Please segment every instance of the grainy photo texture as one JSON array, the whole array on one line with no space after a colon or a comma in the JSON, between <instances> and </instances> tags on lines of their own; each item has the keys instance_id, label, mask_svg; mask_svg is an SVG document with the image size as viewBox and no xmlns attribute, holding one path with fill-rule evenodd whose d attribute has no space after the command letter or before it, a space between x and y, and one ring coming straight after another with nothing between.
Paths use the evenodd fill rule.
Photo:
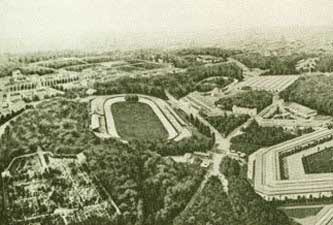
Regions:
<instances>
[{"instance_id":1,"label":"grainy photo texture","mask_svg":"<svg viewBox=\"0 0 333 225\"><path fill-rule=\"evenodd\" d=\"M333 0L86 0L0 0L0 225L333 225Z\"/></svg>"}]
</instances>

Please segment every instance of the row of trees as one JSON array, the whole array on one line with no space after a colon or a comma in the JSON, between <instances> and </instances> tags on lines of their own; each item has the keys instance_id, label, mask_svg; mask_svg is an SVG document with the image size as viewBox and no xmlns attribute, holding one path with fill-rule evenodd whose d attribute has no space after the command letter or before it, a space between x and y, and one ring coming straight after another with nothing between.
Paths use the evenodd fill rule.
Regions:
<instances>
[{"instance_id":1,"label":"row of trees","mask_svg":"<svg viewBox=\"0 0 333 225\"><path fill-rule=\"evenodd\" d=\"M129 94L125 96L125 101L130 102L138 102L139 100L139 99L138 95L133 94Z\"/></svg>"},{"instance_id":2,"label":"row of trees","mask_svg":"<svg viewBox=\"0 0 333 225\"><path fill-rule=\"evenodd\" d=\"M240 54L241 52L240 50L230 49L225 49L213 47L207 47L205 48L192 48L182 49L177 51L177 55L185 56L186 55L209 55L217 57L227 58L234 55Z\"/></svg>"},{"instance_id":3,"label":"row of trees","mask_svg":"<svg viewBox=\"0 0 333 225\"><path fill-rule=\"evenodd\" d=\"M214 133L212 133L209 127L209 126L206 125L199 120L198 117L194 117L193 114L188 115L190 116L186 115L186 119L194 126L198 129L198 131L208 137L214 137Z\"/></svg>"},{"instance_id":4,"label":"row of trees","mask_svg":"<svg viewBox=\"0 0 333 225\"><path fill-rule=\"evenodd\" d=\"M14 112L16 111L12 111L11 114L3 115L0 114L0 126L2 125L11 119L23 112L26 109L21 109L21 110Z\"/></svg>"},{"instance_id":5,"label":"row of trees","mask_svg":"<svg viewBox=\"0 0 333 225\"><path fill-rule=\"evenodd\" d=\"M141 50L133 55L140 60L151 60L156 62L161 61L168 63L172 63L175 67L180 68L187 68L204 64L196 60L196 56L201 55L208 55L217 57L221 58L222 61L226 61L227 57L229 57L241 53L241 51L237 50L228 49L224 49L212 47L206 48L192 48L170 51L163 52L151 50Z\"/></svg>"}]
</instances>

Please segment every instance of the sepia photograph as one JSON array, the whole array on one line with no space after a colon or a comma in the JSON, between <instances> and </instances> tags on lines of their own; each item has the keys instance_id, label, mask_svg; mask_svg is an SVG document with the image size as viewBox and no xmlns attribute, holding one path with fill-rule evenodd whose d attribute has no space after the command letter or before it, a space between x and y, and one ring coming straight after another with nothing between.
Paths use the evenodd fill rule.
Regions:
<instances>
[{"instance_id":1,"label":"sepia photograph","mask_svg":"<svg viewBox=\"0 0 333 225\"><path fill-rule=\"evenodd\" d=\"M333 225L333 0L19 0L0 0L0 225Z\"/></svg>"}]
</instances>

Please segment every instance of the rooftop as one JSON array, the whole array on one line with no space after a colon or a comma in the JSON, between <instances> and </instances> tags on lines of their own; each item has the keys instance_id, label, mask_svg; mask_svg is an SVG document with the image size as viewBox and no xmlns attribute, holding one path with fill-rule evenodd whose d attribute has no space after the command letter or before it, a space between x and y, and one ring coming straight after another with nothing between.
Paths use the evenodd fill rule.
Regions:
<instances>
[{"instance_id":1,"label":"rooftop","mask_svg":"<svg viewBox=\"0 0 333 225\"><path fill-rule=\"evenodd\" d=\"M285 107L290 108L296 111L306 114L316 113L317 111L305 106L299 104L294 102L290 102L288 103L284 103Z\"/></svg>"}]
</instances>

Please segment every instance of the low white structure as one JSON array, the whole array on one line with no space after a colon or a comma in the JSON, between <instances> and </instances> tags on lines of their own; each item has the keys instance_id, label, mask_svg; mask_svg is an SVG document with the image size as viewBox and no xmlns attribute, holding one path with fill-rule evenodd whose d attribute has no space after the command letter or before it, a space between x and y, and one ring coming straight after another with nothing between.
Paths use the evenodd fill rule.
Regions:
<instances>
[{"instance_id":1,"label":"low white structure","mask_svg":"<svg viewBox=\"0 0 333 225\"><path fill-rule=\"evenodd\" d=\"M251 117L255 117L257 114L257 109L255 108L250 108L242 107L234 105L233 104L232 111L233 113L238 115L245 114L250 116Z\"/></svg>"},{"instance_id":2,"label":"low white structure","mask_svg":"<svg viewBox=\"0 0 333 225\"><path fill-rule=\"evenodd\" d=\"M316 69L317 64L319 60L318 56L313 58L303 59L297 62L296 66L296 70L300 72L308 72L310 73Z\"/></svg>"},{"instance_id":3,"label":"low white structure","mask_svg":"<svg viewBox=\"0 0 333 225\"><path fill-rule=\"evenodd\" d=\"M256 121L260 126L265 127L281 127L289 129L293 129L297 127L304 128L319 128L326 127L332 122L332 118L328 116L312 116L316 114L316 111L308 110L301 113L306 117L311 116L310 118L305 118L298 115L299 113L296 115L296 111L294 111L295 115L291 112L284 109L284 105L287 103L280 104L282 105L273 104L267 107L263 110L255 117ZM293 115L293 118L277 118L273 117L276 112L278 108L283 111L287 114ZM280 115L285 115L284 113Z\"/></svg>"},{"instance_id":4,"label":"low white structure","mask_svg":"<svg viewBox=\"0 0 333 225\"><path fill-rule=\"evenodd\" d=\"M265 90L274 93L278 93L282 91L296 81L299 77L298 75L274 75L272 76L263 76L253 77L241 82L236 85L237 89L241 89L245 87L250 87L254 90Z\"/></svg>"},{"instance_id":5,"label":"low white structure","mask_svg":"<svg viewBox=\"0 0 333 225\"><path fill-rule=\"evenodd\" d=\"M94 130L95 131L99 129L100 127L100 120L99 122L100 118L99 115L95 114L92 114L91 116L91 120L90 129Z\"/></svg>"},{"instance_id":6,"label":"low white structure","mask_svg":"<svg viewBox=\"0 0 333 225\"><path fill-rule=\"evenodd\" d=\"M301 117L305 119L308 119L317 115L317 111L309 108L307 107L294 102L289 102L291 103L284 103L284 108L288 111L297 116Z\"/></svg>"}]
</instances>

